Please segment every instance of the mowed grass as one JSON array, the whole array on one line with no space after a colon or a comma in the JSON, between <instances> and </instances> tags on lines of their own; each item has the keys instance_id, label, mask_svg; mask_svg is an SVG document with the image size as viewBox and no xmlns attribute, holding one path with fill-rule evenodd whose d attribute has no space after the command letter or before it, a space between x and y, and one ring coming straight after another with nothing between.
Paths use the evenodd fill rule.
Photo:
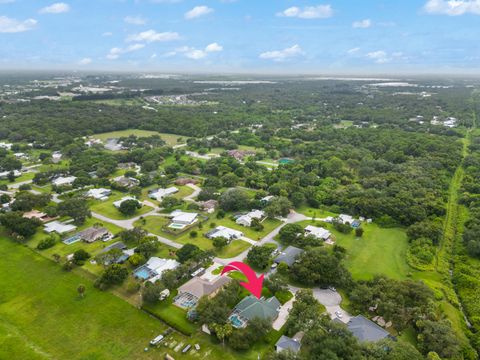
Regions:
<instances>
[{"instance_id":1,"label":"mowed grass","mask_svg":"<svg viewBox=\"0 0 480 360\"><path fill-rule=\"evenodd\" d=\"M166 329L165 325L131 306L127 303L107 292L101 292L93 287L91 282L75 274L62 271L60 266L34 253L27 248L14 243L3 237L0 240L0 252L6 255L0 263L0 286L2 290L0 294L0 358L9 359L156 359L159 354L142 351L151 339ZM86 285L86 293L83 299L79 297L76 290L79 284Z\"/></svg>"},{"instance_id":2,"label":"mowed grass","mask_svg":"<svg viewBox=\"0 0 480 360\"><path fill-rule=\"evenodd\" d=\"M408 246L408 242L406 234L404 230L400 228L381 228L375 224L363 224L364 233L361 238L356 237L353 231L349 234L342 234L335 230L332 225L322 223L314 222L313 225L323 226L332 232L335 236L337 244L347 249L346 265L352 274L353 278L359 280L370 279L377 275L385 275L394 279L406 279L411 269L405 259ZM311 220L299 223L304 226L312 224Z\"/></svg>"},{"instance_id":3,"label":"mowed grass","mask_svg":"<svg viewBox=\"0 0 480 360\"><path fill-rule=\"evenodd\" d=\"M158 135L168 144L166 145L172 146L180 144L185 143L188 138L184 136L173 134L161 133L154 131L143 130L137 129L129 129L127 130L117 131L105 133L97 134L93 136L93 137L104 141L108 139L116 138L127 137L131 135L134 135L138 137L149 137L154 135Z\"/></svg>"},{"instance_id":4,"label":"mowed grass","mask_svg":"<svg viewBox=\"0 0 480 360\"><path fill-rule=\"evenodd\" d=\"M90 202L92 211L99 214L115 220L122 220L129 219L143 215L153 210L151 207L144 205L136 211L134 215L130 216L126 216L119 211L113 204L114 202L119 200L130 195L117 192L114 192L106 201L92 200Z\"/></svg>"}]
</instances>

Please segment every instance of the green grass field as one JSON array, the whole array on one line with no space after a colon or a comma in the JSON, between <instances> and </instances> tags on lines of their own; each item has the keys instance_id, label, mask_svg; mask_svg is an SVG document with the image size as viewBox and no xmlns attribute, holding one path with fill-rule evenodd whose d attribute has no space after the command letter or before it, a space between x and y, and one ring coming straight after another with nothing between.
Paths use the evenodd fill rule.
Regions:
<instances>
[{"instance_id":1,"label":"green grass field","mask_svg":"<svg viewBox=\"0 0 480 360\"><path fill-rule=\"evenodd\" d=\"M85 360L132 359L162 359L167 352L176 359L189 360L197 359L226 360L242 359L255 360L271 348L282 333L271 331L268 343L256 343L250 351L238 353L227 347L223 348L216 339L197 331L189 338L175 332L169 335L157 349L144 350L150 340L165 330L167 325L144 312L135 308L108 292L101 292L94 288L89 280L80 276L74 272L69 273L61 270L60 266L36 254L29 249L2 237L0 241L0 251L4 254L8 254L0 264L0 350L0 359L28 359L36 360L59 359ZM202 349L198 352L191 351L186 355L181 355L181 349L188 344L199 344ZM76 290L79 284L85 285L87 290L84 299L79 297ZM171 319L183 316L184 312L178 311ZM180 351L173 350L181 343ZM193 330L197 327L189 323Z\"/></svg>"},{"instance_id":2,"label":"green grass field","mask_svg":"<svg viewBox=\"0 0 480 360\"><path fill-rule=\"evenodd\" d=\"M357 238L353 232L347 235L339 233L330 225L321 224L335 235L337 244L347 249L346 265L355 279L369 279L376 275L382 274L395 279L405 279L411 270L405 259L408 243L406 234L404 230L399 228L381 228L375 224L363 224L364 231L363 238ZM311 220L299 223L303 226L312 224Z\"/></svg>"},{"instance_id":3,"label":"green grass field","mask_svg":"<svg viewBox=\"0 0 480 360\"><path fill-rule=\"evenodd\" d=\"M2 237L0 241L0 251L4 254L8 254L0 263L0 286L2 290L0 297L0 334L4 335L0 341L0 358L19 359L149 359L158 358L158 354L142 352L150 339L165 330L166 326L134 308L122 300L109 293L96 290L89 281L73 273L64 273L58 265L35 254L27 248L18 245ZM87 288L85 298L81 300L76 290L79 284L84 284Z\"/></svg>"},{"instance_id":4,"label":"green grass field","mask_svg":"<svg viewBox=\"0 0 480 360\"><path fill-rule=\"evenodd\" d=\"M117 201L128 195L118 192L113 192L107 201L90 200L91 207L90 207L93 212L100 214L114 220L123 220L132 218L140 216L145 214L153 210L151 207L144 205L139 209L136 212L133 216L126 216L121 213L118 209L114 207L113 202Z\"/></svg>"},{"instance_id":5,"label":"green grass field","mask_svg":"<svg viewBox=\"0 0 480 360\"><path fill-rule=\"evenodd\" d=\"M93 137L104 141L108 139L114 138L127 137L131 135L134 135L138 137L149 137L154 135L158 135L168 144L166 145L172 146L180 144L185 143L188 137L173 134L161 133L154 131L143 130L135 129L129 129L127 130L117 131L105 133L97 134L93 136ZM177 139L181 139L180 143Z\"/></svg>"}]
</instances>

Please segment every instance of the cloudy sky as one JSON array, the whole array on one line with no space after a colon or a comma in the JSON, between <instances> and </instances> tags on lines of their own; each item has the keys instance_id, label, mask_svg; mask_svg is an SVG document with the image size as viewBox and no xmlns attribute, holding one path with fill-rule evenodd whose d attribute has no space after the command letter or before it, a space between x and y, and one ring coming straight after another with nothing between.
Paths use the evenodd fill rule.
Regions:
<instances>
[{"instance_id":1,"label":"cloudy sky","mask_svg":"<svg viewBox=\"0 0 480 360\"><path fill-rule=\"evenodd\" d=\"M480 0L324 0L318 1L288 0L67 0L60 2L38 0L0 0L0 69L85 69L183 71L253 71L342 73L367 71L372 72L477 72L480 67Z\"/></svg>"}]
</instances>

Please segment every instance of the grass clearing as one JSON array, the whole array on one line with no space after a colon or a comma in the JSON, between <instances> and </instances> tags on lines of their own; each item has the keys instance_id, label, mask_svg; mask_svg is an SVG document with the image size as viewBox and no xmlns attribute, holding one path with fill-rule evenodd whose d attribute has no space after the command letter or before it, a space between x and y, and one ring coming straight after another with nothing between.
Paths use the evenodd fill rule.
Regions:
<instances>
[{"instance_id":1,"label":"grass clearing","mask_svg":"<svg viewBox=\"0 0 480 360\"><path fill-rule=\"evenodd\" d=\"M35 254L27 248L18 245L2 237L0 241L0 251L8 255L0 263L0 285L3 290L0 299L0 333L5 335L0 342L9 347L0 346L0 358L5 350L9 358L48 359L54 358L65 359L152 359L159 357L143 351L149 340L166 329L165 325L132 307L127 303L107 292L102 292L94 288L91 282L75 274L62 271L60 266ZM87 288L85 298L79 298L76 289L79 284L84 284Z\"/></svg>"},{"instance_id":2,"label":"grass clearing","mask_svg":"<svg viewBox=\"0 0 480 360\"><path fill-rule=\"evenodd\" d=\"M346 265L352 274L353 278L359 280L371 279L376 275L385 275L394 279L406 279L411 270L407 263L405 258L408 245L408 241L404 229L398 228L381 228L375 224L363 224L364 233L362 238L357 238L353 231L349 234L343 234L335 230L331 224L326 224L322 223L317 226L324 226L335 235L337 244L347 249ZM305 221L298 224L305 227L313 222Z\"/></svg>"},{"instance_id":3,"label":"grass clearing","mask_svg":"<svg viewBox=\"0 0 480 360\"><path fill-rule=\"evenodd\" d=\"M90 200L90 207L93 212L100 214L114 220L124 220L129 219L143 215L154 210L151 207L144 205L139 209L136 212L133 216L126 216L120 212L117 208L114 207L113 203L129 195L123 193L117 192L113 192L109 199L105 201L95 200Z\"/></svg>"},{"instance_id":4,"label":"grass clearing","mask_svg":"<svg viewBox=\"0 0 480 360\"><path fill-rule=\"evenodd\" d=\"M108 139L116 138L125 137L132 135L139 137L149 137L154 135L158 135L168 144L166 145L172 146L185 143L188 137L174 134L161 133L154 131L135 129L130 129L126 130L116 131L106 133L96 134L93 137L100 140L105 141Z\"/></svg>"}]
</instances>

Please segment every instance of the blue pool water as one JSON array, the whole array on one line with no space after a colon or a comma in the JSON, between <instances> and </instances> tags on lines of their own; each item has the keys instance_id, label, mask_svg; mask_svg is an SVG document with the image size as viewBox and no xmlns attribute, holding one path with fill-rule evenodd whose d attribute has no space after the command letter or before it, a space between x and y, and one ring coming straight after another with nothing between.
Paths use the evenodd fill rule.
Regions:
<instances>
[{"instance_id":1,"label":"blue pool water","mask_svg":"<svg viewBox=\"0 0 480 360\"><path fill-rule=\"evenodd\" d=\"M134 276L141 279L146 280L150 278L151 276L151 274L147 267L141 267L134 271Z\"/></svg>"},{"instance_id":2,"label":"blue pool water","mask_svg":"<svg viewBox=\"0 0 480 360\"><path fill-rule=\"evenodd\" d=\"M81 240L81 237L79 235L75 235L62 241L63 243L68 245L72 244Z\"/></svg>"},{"instance_id":3,"label":"blue pool water","mask_svg":"<svg viewBox=\"0 0 480 360\"><path fill-rule=\"evenodd\" d=\"M233 326L237 328L239 328L243 326L243 323L237 315L232 315L229 319Z\"/></svg>"}]
</instances>

